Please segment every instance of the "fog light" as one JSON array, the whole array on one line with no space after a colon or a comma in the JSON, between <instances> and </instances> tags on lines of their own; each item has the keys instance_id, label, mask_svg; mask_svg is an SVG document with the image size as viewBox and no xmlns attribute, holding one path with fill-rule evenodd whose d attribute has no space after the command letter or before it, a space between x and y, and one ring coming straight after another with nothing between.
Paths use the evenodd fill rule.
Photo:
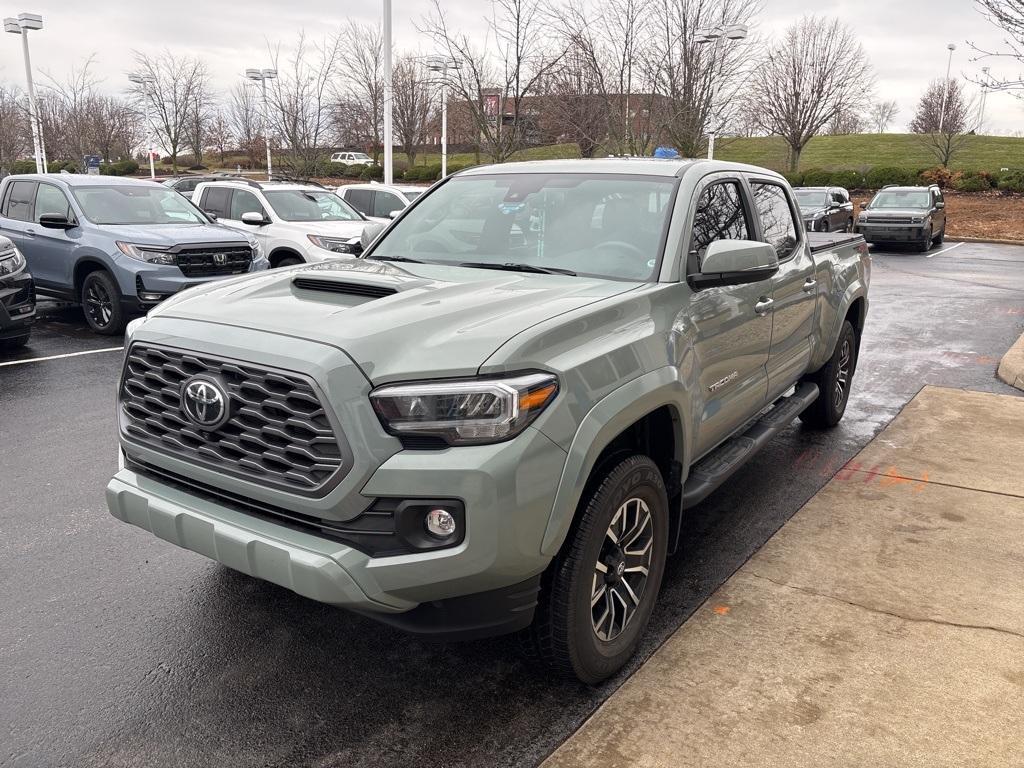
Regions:
<instances>
[{"instance_id":1,"label":"fog light","mask_svg":"<svg viewBox=\"0 0 1024 768\"><path fill-rule=\"evenodd\" d=\"M162 300L163 295L159 293L140 293L140 300L148 302L158 302Z\"/></svg>"},{"instance_id":2,"label":"fog light","mask_svg":"<svg viewBox=\"0 0 1024 768\"><path fill-rule=\"evenodd\" d=\"M441 508L433 508L427 514L425 520L425 526L428 532L433 536L442 539L448 538L455 534L457 525L456 520L450 512Z\"/></svg>"}]
</instances>

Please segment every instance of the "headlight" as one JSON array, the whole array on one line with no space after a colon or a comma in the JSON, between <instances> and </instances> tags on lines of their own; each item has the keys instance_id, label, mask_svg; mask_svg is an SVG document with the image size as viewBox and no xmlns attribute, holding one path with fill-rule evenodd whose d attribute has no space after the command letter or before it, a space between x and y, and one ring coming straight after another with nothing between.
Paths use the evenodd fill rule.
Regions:
<instances>
[{"instance_id":1,"label":"headlight","mask_svg":"<svg viewBox=\"0 0 1024 768\"><path fill-rule=\"evenodd\" d=\"M254 261L262 257L263 253L262 245L259 239L252 235L247 234L246 238L252 250L252 257Z\"/></svg>"},{"instance_id":2,"label":"headlight","mask_svg":"<svg viewBox=\"0 0 1024 768\"><path fill-rule=\"evenodd\" d=\"M129 257L140 261L154 264L171 265L177 264L176 254L168 253L166 248L158 246L142 245L138 245L126 242L119 241L115 244L123 254Z\"/></svg>"},{"instance_id":3,"label":"headlight","mask_svg":"<svg viewBox=\"0 0 1024 768\"><path fill-rule=\"evenodd\" d=\"M381 387L370 394L372 404L385 428L393 435L417 435L440 437L450 445L494 443L512 438L524 430L554 398L558 390L558 379L551 374L533 373L509 378L416 383Z\"/></svg>"},{"instance_id":4,"label":"headlight","mask_svg":"<svg viewBox=\"0 0 1024 768\"><path fill-rule=\"evenodd\" d=\"M12 274L18 271L24 267L26 262L21 252L16 247L12 246L8 250L0 251L0 275Z\"/></svg>"},{"instance_id":5,"label":"headlight","mask_svg":"<svg viewBox=\"0 0 1024 768\"><path fill-rule=\"evenodd\" d=\"M858 216L858 221L863 223L867 221L868 217L866 213L860 213Z\"/></svg>"},{"instance_id":6,"label":"headlight","mask_svg":"<svg viewBox=\"0 0 1024 768\"><path fill-rule=\"evenodd\" d=\"M359 253L359 238L348 239L327 237L310 234L306 236L311 243L320 248L328 250L332 252L346 254L355 254Z\"/></svg>"}]
</instances>

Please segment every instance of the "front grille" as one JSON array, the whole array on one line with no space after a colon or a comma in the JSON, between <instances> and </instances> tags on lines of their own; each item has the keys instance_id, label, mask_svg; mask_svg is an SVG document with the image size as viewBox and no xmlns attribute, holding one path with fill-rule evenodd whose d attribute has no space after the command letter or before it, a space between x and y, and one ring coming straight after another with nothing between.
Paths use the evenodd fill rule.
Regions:
<instances>
[{"instance_id":1,"label":"front grille","mask_svg":"<svg viewBox=\"0 0 1024 768\"><path fill-rule=\"evenodd\" d=\"M298 276L293 281L293 285L297 288L305 290L328 292L371 298L381 298L396 294L396 290L392 287L307 277Z\"/></svg>"},{"instance_id":2,"label":"front grille","mask_svg":"<svg viewBox=\"0 0 1024 768\"><path fill-rule=\"evenodd\" d=\"M122 435L128 440L174 457L257 483L313 496L338 478L343 462L342 450L330 420L311 383L300 375L163 347L136 344L129 349L120 391ZM180 406L183 383L200 373L222 382L232 404L228 421L213 431L202 430L187 417Z\"/></svg>"},{"instance_id":3,"label":"front grille","mask_svg":"<svg viewBox=\"0 0 1024 768\"><path fill-rule=\"evenodd\" d=\"M911 217L901 216L873 216L865 223L872 224L908 224L912 223Z\"/></svg>"},{"instance_id":4,"label":"front grille","mask_svg":"<svg viewBox=\"0 0 1024 768\"><path fill-rule=\"evenodd\" d=\"M201 277L234 275L248 272L252 262L252 249L246 246L230 246L226 247L208 246L200 249L182 249L176 255L177 265L186 277Z\"/></svg>"}]
</instances>

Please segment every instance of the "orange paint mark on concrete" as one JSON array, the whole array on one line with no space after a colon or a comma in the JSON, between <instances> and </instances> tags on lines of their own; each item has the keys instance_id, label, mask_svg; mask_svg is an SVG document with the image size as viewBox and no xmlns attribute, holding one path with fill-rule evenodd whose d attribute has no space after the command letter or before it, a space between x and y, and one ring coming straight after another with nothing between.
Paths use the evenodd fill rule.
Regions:
<instances>
[{"instance_id":1,"label":"orange paint mark on concrete","mask_svg":"<svg viewBox=\"0 0 1024 768\"><path fill-rule=\"evenodd\" d=\"M729 613L731 609L729 606L720 604L721 605L715 605L712 609L714 613L718 615L723 616Z\"/></svg>"}]
</instances>

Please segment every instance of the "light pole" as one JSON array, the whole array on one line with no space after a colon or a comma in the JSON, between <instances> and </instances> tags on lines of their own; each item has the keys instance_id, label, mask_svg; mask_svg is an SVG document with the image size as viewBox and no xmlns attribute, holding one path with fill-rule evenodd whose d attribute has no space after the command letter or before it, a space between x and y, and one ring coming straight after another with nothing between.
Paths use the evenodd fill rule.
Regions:
<instances>
[{"instance_id":1,"label":"light pole","mask_svg":"<svg viewBox=\"0 0 1024 768\"><path fill-rule=\"evenodd\" d=\"M34 155L37 173L46 173L41 144L42 140L34 86L28 40L28 31L33 30L43 30L42 18L39 14L22 13L16 18L4 18L4 28L6 32L21 35L29 101L30 125L33 138Z\"/></svg>"},{"instance_id":2,"label":"light pole","mask_svg":"<svg viewBox=\"0 0 1024 768\"><path fill-rule=\"evenodd\" d=\"M745 39L748 34L748 26L740 24L733 24L714 27L699 28L696 32L695 42L701 45L713 44L711 59L711 99L709 111L708 142L708 160L714 159L714 153L715 141L718 127L717 122L716 104L719 96L719 82L721 78L721 72L716 72L716 66L720 71L719 54L723 40L734 41Z\"/></svg>"},{"instance_id":3,"label":"light pole","mask_svg":"<svg viewBox=\"0 0 1024 768\"><path fill-rule=\"evenodd\" d=\"M443 58L434 58L427 61L428 70L441 73L440 88L441 114L441 179L445 178L447 174L447 93L446 87L447 83L447 70L452 69L460 69L459 62Z\"/></svg>"},{"instance_id":4,"label":"light pole","mask_svg":"<svg viewBox=\"0 0 1024 768\"><path fill-rule=\"evenodd\" d=\"M946 108L949 94L950 84L950 77L952 56L957 47L954 43L950 43L946 46L949 52L947 67L946 79L944 85L944 90L939 122L938 132L942 134Z\"/></svg>"},{"instance_id":5,"label":"light pole","mask_svg":"<svg viewBox=\"0 0 1024 768\"><path fill-rule=\"evenodd\" d=\"M983 128L987 96L990 85L990 67L985 66L981 70L983 74L982 91L980 105L980 111L978 125L978 131L980 132Z\"/></svg>"},{"instance_id":6,"label":"light pole","mask_svg":"<svg viewBox=\"0 0 1024 768\"><path fill-rule=\"evenodd\" d=\"M146 125L147 150L151 179L155 179L154 142L154 131L151 117L150 104L152 97L152 87L155 82L155 77L151 75L137 74L128 74L129 81L139 86L143 95L144 109L144 117Z\"/></svg>"},{"instance_id":7,"label":"light pole","mask_svg":"<svg viewBox=\"0 0 1024 768\"><path fill-rule=\"evenodd\" d=\"M268 180L272 179L271 133L267 92L267 81L277 79L277 69L246 69L245 75L249 80L260 83L262 92L263 116L266 151L267 175Z\"/></svg>"},{"instance_id":8,"label":"light pole","mask_svg":"<svg viewBox=\"0 0 1024 768\"><path fill-rule=\"evenodd\" d=\"M384 184L393 184L393 150L392 127L393 91L392 68L392 5L391 0L383 0L383 46L384 62L383 81L383 104L384 110L383 121L384 143Z\"/></svg>"}]
</instances>

